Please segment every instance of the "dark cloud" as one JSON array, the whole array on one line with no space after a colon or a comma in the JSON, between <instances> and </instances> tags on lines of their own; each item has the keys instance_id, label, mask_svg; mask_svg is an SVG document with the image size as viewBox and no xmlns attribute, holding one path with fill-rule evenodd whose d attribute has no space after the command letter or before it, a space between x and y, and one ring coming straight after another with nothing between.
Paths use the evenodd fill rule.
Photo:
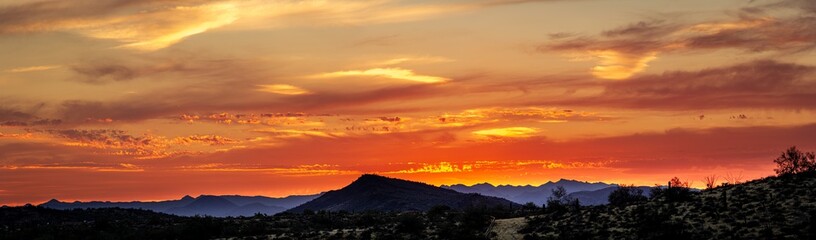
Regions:
<instances>
[{"instance_id":1,"label":"dark cloud","mask_svg":"<svg viewBox=\"0 0 816 240\"><path fill-rule=\"evenodd\" d=\"M105 129L97 130L86 130L68 129L66 130L45 130L47 133L70 140L76 142L104 147L105 146L111 146L118 147L123 146L138 147L142 147L151 145L152 138L148 137L139 137L130 135L126 132L121 130L109 130Z\"/></svg>"},{"instance_id":2,"label":"dark cloud","mask_svg":"<svg viewBox=\"0 0 816 240\"><path fill-rule=\"evenodd\" d=\"M776 51L801 51L810 50L816 47L816 16L802 16L797 18L773 20L756 28L752 28L728 30L721 31L713 34L691 37L682 41L691 49L709 49L732 48L740 48L749 51L759 52L775 50Z\"/></svg>"},{"instance_id":3,"label":"dark cloud","mask_svg":"<svg viewBox=\"0 0 816 240\"><path fill-rule=\"evenodd\" d=\"M29 106L27 111L25 111L14 108L6 108L0 107L0 126L5 127L18 127L35 126L58 125L62 123L62 121L58 119L48 119L40 118L33 113L40 111L38 110L44 106L44 104L34 104L33 106Z\"/></svg>"},{"instance_id":4,"label":"dark cloud","mask_svg":"<svg viewBox=\"0 0 816 240\"><path fill-rule=\"evenodd\" d=\"M246 76L256 73L248 70L246 66L253 64L253 61L246 61L230 59L204 59L195 54L177 53L181 56L169 57L145 57L126 60L120 59L108 59L87 61L72 65L71 69L76 75L75 80L91 84L104 84L113 82L134 80L139 78L160 79L167 77L173 79L187 80L192 79L200 81L202 79L206 80L239 78L241 80L246 80Z\"/></svg>"},{"instance_id":5,"label":"dark cloud","mask_svg":"<svg viewBox=\"0 0 816 240\"><path fill-rule=\"evenodd\" d=\"M654 53L688 52L715 49L738 49L750 52L777 51L792 53L812 50L816 45L816 12L811 1L784 1L776 4L755 6L741 9L736 19L704 22L686 22L670 19L655 19L638 22L603 32L600 36L574 35L562 36L538 47L539 51L595 52L602 51L612 51L618 54L629 55L634 59L642 57L647 54ZM780 9L799 11L798 13L782 17L771 17L767 10Z\"/></svg>"},{"instance_id":6,"label":"dark cloud","mask_svg":"<svg viewBox=\"0 0 816 240\"><path fill-rule=\"evenodd\" d=\"M35 118L32 114L26 113L23 112L15 109L12 109L0 107L0 121L16 121L27 120Z\"/></svg>"},{"instance_id":7,"label":"dark cloud","mask_svg":"<svg viewBox=\"0 0 816 240\"><path fill-rule=\"evenodd\" d=\"M605 91L598 96L576 99L556 101L560 104L604 106L630 108L671 109L705 109L728 108L765 108L788 109L816 109L816 67L765 60L732 66L706 69L698 71L677 71L633 78L629 80L603 83Z\"/></svg>"},{"instance_id":8,"label":"dark cloud","mask_svg":"<svg viewBox=\"0 0 816 240\"><path fill-rule=\"evenodd\" d=\"M651 38L664 36L678 30L679 26L675 25L671 25L665 20L653 20L649 21L642 21L625 26L602 32L603 36L610 37L634 37Z\"/></svg>"},{"instance_id":9,"label":"dark cloud","mask_svg":"<svg viewBox=\"0 0 816 240\"><path fill-rule=\"evenodd\" d=\"M103 83L111 81L121 81L130 80L134 78L138 75L137 71L123 65L105 64L106 65L87 66L89 65L79 66L73 66L72 70L83 76L81 81L89 83Z\"/></svg>"}]
</instances>

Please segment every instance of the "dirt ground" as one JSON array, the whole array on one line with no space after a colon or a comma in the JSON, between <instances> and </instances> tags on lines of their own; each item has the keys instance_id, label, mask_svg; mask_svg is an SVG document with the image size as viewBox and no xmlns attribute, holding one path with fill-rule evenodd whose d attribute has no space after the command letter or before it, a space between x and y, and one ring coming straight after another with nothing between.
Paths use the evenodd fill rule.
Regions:
<instances>
[{"instance_id":1,"label":"dirt ground","mask_svg":"<svg viewBox=\"0 0 816 240\"><path fill-rule=\"evenodd\" d=\"M500 219L495 220L495 224L491 231L496 233L497 237L493 239L504 240L519 240L523 239L523 235L516 232L520 229L526 224L525 220L522 216L518 218Z\"/></svg>"}]
</instances>

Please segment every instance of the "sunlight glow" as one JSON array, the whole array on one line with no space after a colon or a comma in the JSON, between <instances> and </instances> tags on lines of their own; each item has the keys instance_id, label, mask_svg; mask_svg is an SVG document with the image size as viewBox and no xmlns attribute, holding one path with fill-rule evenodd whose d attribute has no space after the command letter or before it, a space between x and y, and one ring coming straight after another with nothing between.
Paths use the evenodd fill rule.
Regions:
<instances>
[{"instance_id":1,"label":"sunlight glow","mask_svg":"<svg viewBox=\"0 0 816 240\"><path fill-rule=\"evenodd\" d=\"M523 127L510 127L506 128L502 128L490 129L474 131L471 133L478 135L492 137L528 137L538 132L539 131L533 128Z\"/></svg>"}]
</instances>

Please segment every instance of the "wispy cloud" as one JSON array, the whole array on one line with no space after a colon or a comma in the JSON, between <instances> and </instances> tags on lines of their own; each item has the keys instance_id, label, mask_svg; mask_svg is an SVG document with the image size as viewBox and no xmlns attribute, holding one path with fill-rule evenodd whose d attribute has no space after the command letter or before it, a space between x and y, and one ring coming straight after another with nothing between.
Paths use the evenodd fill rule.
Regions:
<instances>
[{"instance_id":1,"label":"wispy cloud","mask_svg":"<svg viewBox=\"0 0 816 240\"><path fill-rule=\"evenodd\" d=\"M41 66L34 66L22 67L14 68L6 70L6 72L13 73L21 73L30 72L41 71L50 70L62 67L61 65L43 65Z\"/></svg>"},{"instance_id":2,"label":"wispy cloud","mask_svg":"<svg viewBox=\"0 0 816 240\"><path fill-rule=\"evenodd\" d=\"M418 168L412 168L408 169L389 172L385 172L385 174L400 174L405 173L409 174L414 173L443 173L466 172L470 172L474 169L472 164L458 164L447 162L440 162L437 164L422 164L422 167Z\"/></svg>"},{"instance_id":3,"label":"wispy cloud","mask_svg":"<svg viewBox=\"0 0 816 240\"><path fill-rule=\"evenodd\" d=\"M625 108L670 109L717 109L756 108L811 109L816 108L816 102L809 99L816 99L816 83L809 80L816 76L816 67L811 66L765 60L761 60L729 66L703 69L698 71L673 71L660 74L638 76L626 81L605 82L605 90L600 94L587 97L549 101L561 104L578 105L609 106Z\"/></svg>"},{"instance_id":4,"label":"wispy cloud","mask_svg":"<svg viewBox=\"0 0 816 240\"><path fill-rule=\"evenodd\" d=\"M634 75L643 71L648 67L648 63L658 58L656 52L650 52L642 54L635 54L627 53L611 50L603 50L601 51L592 51L589 53L600 59L598 65L592 68L592 74L598 78L619 80L629 78Z\"/></svg>"},{"instance_id":5,"label":"wispy cloud","mask_svg":"<svg viewBox=\"0 0 816 240\"><path fill-rule=\"evenodd\" d=\"M388 66L401 64L406 63L420 63L425 64L430 63L434 63L453 62L454 60L449 58L433 56L420 56L418 57L400 57L389 59L382 61L374 62L374 65Z\"/></svg>"},{"instance_id":6,"label":"wispy cloud","mask_svg":"<svg viewBox=\"0 0 816 240\"><path fill-rule=\"evenodd\" d=\"M575 60L595 60L599 63L592 69L592 75L604 79L627 79L645 70L649 63L657 59L660 54L696 52L701 50L736 49L752 52L777 51L782 52L797 52L816 48L816 35L812 26L816 23L816 13L796 8L800 15L774 17L762 9L743 10L739 18L734 20L681 23L657 20L640 22L604 32L599 36L591 37L567 34L553 34L553 41L539 47L539 51L552 51L561 52Z\"/></svg>"},{"instance_id":7,"label":"wispy cloud","mask_svg":"<svg viewBox=\"0 0 816 240\"><path fill-rule=\"evenodd\" d=\"M118 47L147 51L153 51L168 47L179 42L188 37L230 25L238 29L250 29L284 27L288 26L372 24L413 21L451 13L475 10L496 5L515 4L529 1L491 1L464 3L401 4L397 1L386 0L366 1L297 1L223 0L205 1L197 0L169 1L149 0L141 1L129 0L112 2L108 1L92 0L64 1L52 0L32 2L7 6L0 10L0 34L61 31L74 32L93 38L114 40L123 43Z\"/></svg>"},{"instance_id":8,"label":"wispy cloud","mask_svg":"<svg viewBox=\"0 0 816 240\"><path fill-rule=\"evenodd\" d=\"M505 128L501 128L487 129L475 131L471 132L477 135L489 137L510 137L514 138L521 137L529 137L533 135L539 131L533 128L525 127L509 127Z\"/></svg>"},{"instance_id":9,"label":"wispy cloud","mask_svg":"<svg viewBox=\"0 0 816 240\"><path fill-rule=\"evenodd\" d=\"M439 83L449 81L450 79L442 77L415 74L413 70L411 70L400 68L372 68L374 69L341 71L326 73L317 75L316 77L323 78L355 77L381 77L393 79L404 80L426 83Z\"/></svg>"},{"instance_id":10,"label":"wispy cloud","mask_svg":"<svg viewBox=\"0 0 816 240\"><path fill-rule=\"evenodd\" d=\"M84 162L85 163L65 164L38 164L16 165L0 165L0 170L78 170L102 172L143 172L144 169L136 165L127 163L113 164L103 164Z\"/></svg>"},{"instance_id":11,"label":"wispy cloud","mask_svg":"<svg viewBox=\"0 0 816 240\"><path fill-rule=\"evenodd\" d=\"M338 165L320 164L312 164L292 166L282 167L278 167L251 165L228 164L214 163L203 164L188 166L183 166L179 168L183 171L223 172L257 172L267 174L271 174L287 176L319 176L342 175L348 175L359 174L358 171L338 169Z\"/></svg>"},{"instance_id":12,"label":"wispy cloud","mask_svg":"<svg viewBox=\"0 0 816 240\"><path fill-rule=\"evenodd\" d=\"M276 94L289 95L297 95L308 94L311 92L304 89L296 86L285 84L273 84L271 85L258 85L259 89L257 91L267 92Z\"/></svg>"},{"instance_id":13,"label":"wispy cloud","mask_svg":"<svg viewBox=\"0 0 816 240\"><path fill-rule=\"evenodd\" d=\"M0 33L31 32L62 31L71 31L94 38L105 39L111 39L123 43L120 47L141 50L151 51L167 47L193 35L231 23L237 19L238 10L236 5L228 2L215 2L207 3L199 1L186 1L169 4L158 1L134 1L112 2L84 0L71 2L57 1L44 1L10 6L0 10L0 19L4 20L0 27Z\"/></svg>"}]
</instances>

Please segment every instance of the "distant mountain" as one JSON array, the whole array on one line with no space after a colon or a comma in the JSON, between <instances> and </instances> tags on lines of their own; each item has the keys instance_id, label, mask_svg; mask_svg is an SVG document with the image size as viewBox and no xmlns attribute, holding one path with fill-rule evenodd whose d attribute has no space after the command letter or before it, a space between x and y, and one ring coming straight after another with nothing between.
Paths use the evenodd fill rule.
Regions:
<instances>
[{"instance_id":1,"label":"distant mountain","mask_svg":"<svg viewBox=\"0 0 816 240\"><path fill-rule=\"evenodd\" d=\"M196 198L185 196L178 200L174 200L150 202L106 202L99 201L85 202L63 202L53 199L40 205L47 208L60 209L114 208L115 207L122 208L141 209L183 216L204 215L220 217L235 216L250 216L257 213L270 214L274 214L304 203L321 196L319 194L312 195L292 196L280 198L274 198L259 196L246 196L228 195L222 196L202 195Z\"/></svg>"},{"instance_id":2,"label":"distant mountain","mask_svg":"<svg viewBox=\"0 0 816 240\"><path fill-rule=\"evenodd\" d=\"M190 203L182 207L168 209L167 213L183 216L192 216L197 214L202 215L207 215L219 217L229 216L229 214L239 206L221 197L215 196L208 196L200 196Z\"/></svg>"},{"instance_id":3,"label":"distant mountain","mask_svg":"<svg viewBox=\"0 0 816 240\"><path fill-rule=\"evenodd\" d=\"M330 191L315 199L290 210L292 212L301 212L305 210L349 211L354 212L374 210L379 211L425 211L436 205L446 205L455 209L461 209L473 206L495 206L518 207L519 205L505 199L474 194L467 194L422 183L386 177L370 174L365 174L347 186L338 190Z\"/></svg>"},{"instance_id":4,"label":"distant mountain","mask_svg":"<svg viewBox=\"0 0 816 240\"><path fill-rule=\"evenodd\" d=\"M488 183L484 183L468 186L462 184L450 185L443 185L442 187L464 193L478 193L487 196L493 196L507 199L516 203L523 204L531 201L537 205L543 205L551 194L552 190L560 186L564 187L567 193L572 193L584 191L594 191L611 187L616 187L616 184L610 184L599 182L593 183L573 180L561 179L556 182L550 181L544 184L537 186L526 185L524 186L502 185L496 186Z\"/></svg>"},{"instance_id":5,"label":"distant mountain","mask_svg":"<svg viewBox=\"0 0 816 240\"><path fill-rule=\"evenodd\" d=\"M609 203L608 198L611 193L619 187L615 186L592 191L582 191L570 193L566 196L573 199L578 199L580 204L586 206L594 206L607 204ZM653 187L641 186L643 187L636 187L644 192L641 194L644 196L648 196L650 192Z\"/></svg>"}]
</instances>

